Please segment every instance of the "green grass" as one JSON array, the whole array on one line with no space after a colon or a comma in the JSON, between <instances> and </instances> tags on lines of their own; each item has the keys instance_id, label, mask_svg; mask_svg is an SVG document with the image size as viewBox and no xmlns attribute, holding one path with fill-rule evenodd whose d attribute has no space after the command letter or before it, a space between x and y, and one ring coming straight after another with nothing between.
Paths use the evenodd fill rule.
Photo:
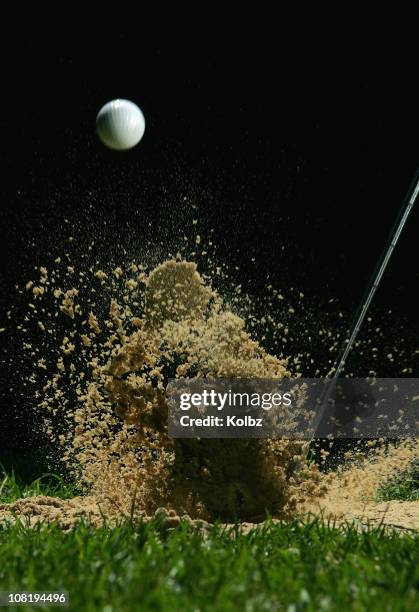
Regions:
<instances>
[{"instance_id":1,"label":"green grass","mask_svg":"<svg viewBox=\"0 0 419 612\"><path fill-rule=\"evenodd\" d=\"M419 581L419 541L410 535L385 534L379 528L358 533L353 527L337 528L315 521L305 524L266 525L243 536L236 530L226 532L215 526L205 539L185 525L170 532L162 530L158 524L134 525L128 522L118 527L94 529L82 524L67 534L54 527L29 528L21 524L0 529L0 590L43 590L66 589L70 594L72 609L89 611L160 610L243 610L247 611L300 610L417 610Z\"/></svg>"},{"instance_id":2,"label":"green grass","mask_svg":"<svg viewBox=\"0 0 419 612\"><path fill-rule=\"evenodd\" d=\"M377 499L380 501L401 500L406 501L419 501L419 462L416 462L411 471L400 475L381 486L377 493Z\"/></svg>"},{"instance_id":3,"label":"green grass","mask_svg":"<svg viewBox=\"0 0 419 612\"><path fill-rule=\"evenodd\" d=\"M301 610L413 611L419 609L419 542L416 534L387 532L379 528L356 530L354 526L338 527L316 519L303 524L297 522L280 525L269 523L243 536L236 528L228 532L216 525L205 538L185 524L169 532L160 523L134 524L129 521L114 528L107 526L97 530L83 523L67 533L54 526L40 525L30 528L22 520L0 526L0 590L66 590L70 593L71 609L85 611L199 611L276 611L297 612ZM67 498L74 496L74 488L55 475L45 475L27 486L12 473L7 475L0 472L0 503L39 494ZM417 472L381 487L379 494L411 499L417 485Z\"/></svg>"},{"instance_id":4,"label":"green grass","mask_svg":"<svg viewBox=\"0 0 419 612\"><path fill-rule=\"evenodd\" d=\"M21 498L43 495L51 496L66 499L74 497L77 493L75 486L71 484L66 483L63 478L55 474L47 473L38 478L29 484L25 484L13 471L7 473L0 463L0 503L9 503Z\"/></svg>"}]
</instances>

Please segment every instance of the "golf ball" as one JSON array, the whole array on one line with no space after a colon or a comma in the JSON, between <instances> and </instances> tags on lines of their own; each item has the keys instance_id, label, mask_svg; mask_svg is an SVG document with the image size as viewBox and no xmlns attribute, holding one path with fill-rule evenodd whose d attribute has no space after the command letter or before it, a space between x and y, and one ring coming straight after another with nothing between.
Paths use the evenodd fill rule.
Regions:
<instances>
[{"instance_id":1,"label":"golf ball","mask_svg":"<svg viewBox=\"0 0 419 612\"><path fill-rule=\"evenodd\" d=\"M97 135L104 145L114 150L127 150L137 145L143 136L145 129L145 121L144 116L141 110L137 105L130 101L125 99L115 99L105 104L100 110L96 119L96 125Z\"/></svg>"}]
</instances>

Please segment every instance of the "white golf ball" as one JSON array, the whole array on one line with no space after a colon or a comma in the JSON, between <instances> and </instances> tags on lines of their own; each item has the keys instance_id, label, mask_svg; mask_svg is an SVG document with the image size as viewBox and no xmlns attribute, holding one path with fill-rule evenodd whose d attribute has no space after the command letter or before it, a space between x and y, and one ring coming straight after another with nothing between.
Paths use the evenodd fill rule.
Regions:
<instances>
[{"instance_id":1,"label":"white golf ball","mask_svg":"<svg viewBox=\"0 0 419 612\"><path fill-rule=\"evenodd\" d=\"M143 136L145 129L145 121L144 116L141 110L137 105L130 101L125 99L115 99L105 104L100 110L96 119L96 128L98 136L104 145L114 150L127 150L137 145Z\"/></svg>"}]
</instances>

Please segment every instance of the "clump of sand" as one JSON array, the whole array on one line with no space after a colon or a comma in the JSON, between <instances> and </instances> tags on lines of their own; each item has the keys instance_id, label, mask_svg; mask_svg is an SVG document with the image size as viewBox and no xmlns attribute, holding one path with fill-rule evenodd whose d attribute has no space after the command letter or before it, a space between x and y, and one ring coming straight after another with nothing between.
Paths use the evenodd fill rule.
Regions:
<instances>
[{"instance_id":1,"label":"clump of sand","mask_svg":"<svg viewBox=\"0 0 419 612\"><path fill-rule=\"evenodd\" d=\"M125 288L121 301L110 300L108 316L102 319L91 298L86 300L88 309L78 300L82 287L52 288L58 308L73 328L63 336L55 371L43 385L39 406L44 411L50 437L58 437L63 450L63 461L86 491L102 500L103 506L125 508L135 494L137 511L151 515L161 506L196 519L215 520L261 520L268 510L278 516L287 511L290 500L288 483L294 466L304 455L305 443L285 440L242 439L226 440L170 439L167 434L167 404L165 390L170 377L280 378L290 375L286 361L269 354L247 332L244 319L231 311L216 292L200 276L194 263L178 259L167 260L147 274L136 265L131 265L126 275L119 267L112 274ZM109 273L92 269L91 274L103 287L108 281ZM44 291L38 300L47 294L50 275L42 275ZM84 279L84 291L91 286Z\"/></svg>"},{"instance_id":2,"label":"clump of sand","mask_svg":"<svg viewBox=\"0 0 419 612\"><path fill-rule=\"evenodd\" d=\"M346 461L337 469L325 473L318 472L316 479L313 470L306 480L302 474L296 483L295 492L296 505L305 513L320 514L327 519L350 520L356 517L374 521L380 516L385 522L389 522L389 516L383 516L386 508L391 508L391 520L396 523L395 514L400 509L399 523L403 525L407 516L412 517L409 524L419 528L419 501L405 502L376 502L378 488L400 474L408 473L419 453L419 442L413 438L390 444L382 440L370 440L368 452L355 446L346 453ZM317 483L317 489L313 484L314 479Z\"/></svg>"},{"instance_id":3,"label":"clump of sand","mask_svg":"<svg viewBox=\"0 0 419 612\"><path fill-rule=\"evenodd\" d=\"M260 521L269 513L278 518L298 517L313 512L344 518L349 512L361 514L373 498L377 486L417 455L418 446L411 442L389 449L378 443L367 461L352 463L336 473L326 475L304 461L308 443L288 440L208 439L170 439L167 434L167 404L165 392L168 379L181 377L280 378L290 375L288 361L270 354L247 332L245 320L231 309L200 275L195 264L176 257L149 271L137 263L105 271L94 267L77 273L73 266L68 266L65 274L40 268L40 279L25 286L33 297L31 316L42 336L48 339L49 352L30 343L26 348L38 367L30 379L36 387L37 405L44 417L45 428L52 442L61 444L61 461L88 495L71 501L23 500L13 507L14 512L71 522L82 517L101 522L100 516L121 517L134 512L136 516L151 517L163 506L171 517L188 516L191 520ZM11 507L1 506L0 517L10 514Z\"/></svg>"},{"instance_id":4,"label":"clump of sand","mask_svg":"<svg viewBox=\"0 0 419 612\"><path fill-rule=\"evenodd\" d=\"M72 443L95 492L110 497L106 491L113 490L113 503L121 503L136 491L139 507L147 513L152 513L162 505L193 518L231 520L235 518L254 520L264 516L267 508L279 515L288 503L288 481L290 467L303 449L303 444L288 441L254 440L197 440L170 439L167 435L167 407L165 390L169 377L237 377L278 378L288 375L286 363L268 354L245 330L245 322L223 306L221 299L202 280L192 262L170 260L157 267L144 280L144 311L136 322L137 329L133 334L121 337L121 344L113 350L107 363L95 371L95 381L86 395L84 407L75 415L79 420L84 418L86 404L90 406L104 400L124 422L117 444L113 438L112 451L118 457L109 462L109 448L98 442L98 429L92 427L81 429ZM115 500L115 491L120 491L120 501ZM108 482L104 484L104 461ZM87 451L86 434L89 446Z\"/></svg>"}]
</instances>

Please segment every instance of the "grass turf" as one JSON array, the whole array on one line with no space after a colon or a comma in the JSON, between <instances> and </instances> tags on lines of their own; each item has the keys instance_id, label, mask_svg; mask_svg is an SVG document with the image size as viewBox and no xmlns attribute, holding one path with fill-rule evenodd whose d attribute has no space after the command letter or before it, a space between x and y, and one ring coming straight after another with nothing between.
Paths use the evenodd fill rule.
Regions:
<instances>
[{"instance_id":1,"label":"grass turf","mask_svg":"<svg viewBox=\"0 0 419 612\"><path fill-rule=\"evenodd\" d=\"M378 528L357 531L353 526L337 527L316 519L305 523L267 524L245 535L234 529L228 532L216 525L204 539L185 524L169 532L156 522L136 525L128 521L118 527L94 529L82 523L66 534L54 526L27 527L22 521L0 527L0 590L66 590L70 593L71 609L87 611L162 610L243 610L247 611L284 610L291 612L302 610L418 610L419 570L419 541L413 534L386 533ZM38 494L72 497L74 490L52 474L25 486L12 474L0 478L0 502ZM393 490L393 494L405 495L400 487Z\"/></svg>"},{"instance_id":2,"label":"grass turf","mask_svg":"<svg viewBox=\"0 0 419 612\"><path fill-rule=\"evenodd\" d=\"M107 610L248 610L344 610L418 610L419 566L419 541L410 535L384 534L380 528L359 532L352 527L336 528L315 520L305 524L292 523L280 525L268 524L245 535L233 530L226 532L216 525L205 539L185 525L167 533L156 524L133 525L129 521L119 527L94 529L82 524L66 534L54 526L29 528L20 523L0 530L0 590L68 590L73 610Z\"/></svg>"},{"instance_id":3,"label":"grass turf","mask_svg":"<svg viewBox=\"0 0 419 612\"><path fill-rule=\"evenodd\" d=\"M9 503L22 498L31 497L41 495L56 497L63 499L68 499L74 497L77 493L75 486L70 483L66 483L62 477L52 473L47 473L29 483L31 484L26 484L17 476L13 470L8 473L0 463L0 503Z\"/></svg>"},{"instance_id":4,"label":"grass turf","mask_svg":"<svg viewBox=\"0 0 419 612\"><path fill-rule=\"evenodd\" d=\"M400 475L381 486L377 493L377 499L380 501L401 500L406 501L419 501L419 462L416 461L411 471Z\"/></svg>"}]
</instances>

